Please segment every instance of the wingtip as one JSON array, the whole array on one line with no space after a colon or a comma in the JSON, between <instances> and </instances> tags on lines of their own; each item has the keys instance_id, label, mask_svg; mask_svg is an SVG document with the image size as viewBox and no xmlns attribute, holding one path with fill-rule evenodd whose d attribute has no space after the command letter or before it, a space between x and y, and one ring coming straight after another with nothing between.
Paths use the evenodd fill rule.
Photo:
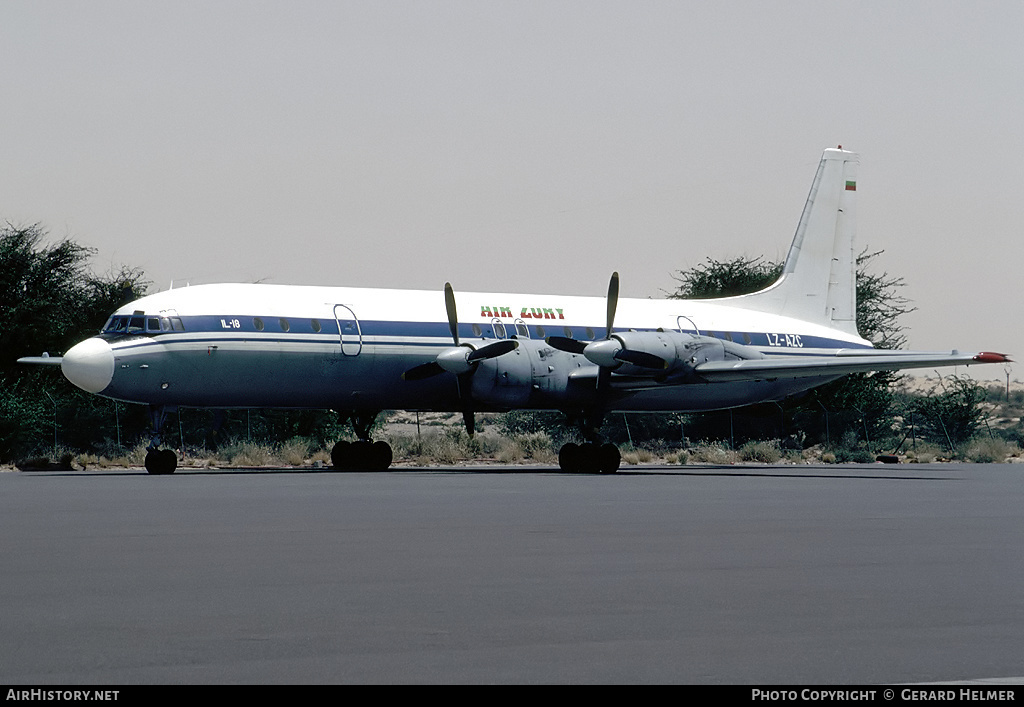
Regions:
<instances>
[{"instance_id":1,"label":"wingtip","mask_svg":"<svg viewBox=\"0 0 1024 707\"><path fill-rule=\"evenodd\" d=\"M974 357L974 360L983 363L1012 363L1013 361L1007 355L994 352L981 352Z\"/></svg>"}]
</instances>

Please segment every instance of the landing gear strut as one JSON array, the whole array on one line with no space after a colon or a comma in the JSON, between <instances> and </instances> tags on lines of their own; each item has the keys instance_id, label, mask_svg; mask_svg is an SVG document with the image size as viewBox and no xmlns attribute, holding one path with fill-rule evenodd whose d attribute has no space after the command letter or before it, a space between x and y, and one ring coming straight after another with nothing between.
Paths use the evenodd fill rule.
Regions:
<instances>
[{"instance_id":1,"label":"landing gear strut","mask_svg":"<svg viewBox=\"0 0 1024 707\"><path fill-rule=\"evenodd\" d=\"M559 466L562 471L573 473L597 473L608 474L615 473L620 466L621 456L617 447L613 444L601 441L599 430L604 414L593 413L581 415L576 419L580 432L588 441L581 445L570 442L562 446L559 452Z\"/></svg>"},{"instance_id":2,"label":"landing gear strut","mask_svg":"<svg viewBox=\"0 0 1024 707\"><path fill-rule=\"evenodd\" d=\"M390 445L382 441L371 442L370 431L379 413L357 411L349 413L342 413L342 419L348 418L358 439L356 442L340 441L333 447L331 455L332 463L335 470L344 471L358 470L371 471L384 471L392 464L393 454Z\"/></svg>"},{"instance_id":3,"label":"landing gear strut","mask_svg":"<svg viewBox=\"0 0 1024 707\"><path fill-rule=\"evenodd\" d=\"M160 432L170 409L164 406L150 406L149 413L152 428L151 439L145 460L145 467L148 473L154 475L164 475L173 474L176 468L178 460L175 452L169 449L159 449L161 443Z\"/></svg>"}]
</instances>

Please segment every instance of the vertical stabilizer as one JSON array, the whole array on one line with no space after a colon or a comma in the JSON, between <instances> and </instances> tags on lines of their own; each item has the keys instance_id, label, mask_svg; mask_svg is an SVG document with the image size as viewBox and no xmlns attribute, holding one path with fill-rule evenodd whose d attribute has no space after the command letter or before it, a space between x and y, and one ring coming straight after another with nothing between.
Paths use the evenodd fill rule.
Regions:
<instances>
[{"instance_id":1,"label":"vertical stabilizer","mask_svg":"<svg viewBox=\"0 0 1024 707\"><path fill-rule=\"evenodd\" d=\"M839 149L826 149L823 154L779 280L764 290L748 295L720 300L721 303L769 312L821 324L856 335L856 267L854 249L857 154Z\"/></svg>"}]
</instances>

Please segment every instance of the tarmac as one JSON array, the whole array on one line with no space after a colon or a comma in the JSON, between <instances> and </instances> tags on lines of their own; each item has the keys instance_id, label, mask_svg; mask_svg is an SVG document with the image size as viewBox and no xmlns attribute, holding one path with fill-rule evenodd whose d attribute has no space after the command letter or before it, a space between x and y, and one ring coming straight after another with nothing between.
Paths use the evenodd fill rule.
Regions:
<instances>
[{"instance_id":1,"label":"tarmac","mask_svg":"<svg viewBox=\"0 0 1024 707\"><path fill-rule=\"evenodd\" d=\"M140 470L0 473L0 684L28 685L425 683L844 684L1019 682L1024 674L1024 474L1018 465L874 465L629 467L612 476L563 474L554 469L522 466L409 469L374 473L337 473L320 469L182 470L156 478Z\"/></svg>"}]
</instances>

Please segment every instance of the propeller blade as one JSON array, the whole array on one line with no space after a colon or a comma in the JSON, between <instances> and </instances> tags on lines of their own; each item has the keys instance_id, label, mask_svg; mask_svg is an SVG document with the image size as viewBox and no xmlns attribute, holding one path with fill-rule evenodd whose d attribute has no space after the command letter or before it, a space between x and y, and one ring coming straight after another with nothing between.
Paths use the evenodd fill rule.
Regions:
<instances>
[{"instance_id":1,"label":"propeller blade","mask_svg":"<svg viewBox=\"0 0 1024 707\"><path fill-rule=\"evenodd\" d=\"M515 340L500 340L482 347L473 351L467 358L468 363L474 363L478 361L497 357L516 349L519 345L519 342Z\"/></svg>"},{"instance_id":2,"label":"propeller blade","mask_svg":"<svg viewBox=\"0 0 1024 707\"><path fill-rule=\"evenodd\" d=\"M641 351L623 349L614 354L615 359L645 368L660 370L668 369L668 362L660 357L652 354Z\"/></svg>"},{"instance_id":3,"label":"propeller blade","mask_svg":"<svg viewBox=\"0 0 1024 707\"><path fill-rule=\"evenodd\" d=\"M402 380L412 381L421 380L440 374L446 370L437 363L433 361L416 366L402 373Z\"/></svg>"},{"instance_id":4,"label":"propeller blade","mask_svg":"<svg viewBox=\"0 0 1024 707\"><path fill-rule=\"evenodd\" d=\"M467 410L463 412L463 417L467 432L467 433L471 438L474 434L475 430L475 418L474 414L472 410Z\"/></svg>"},{"instance_id":5,"label":"propeller blade","mask_svg":"<svg viewBox=\"0 0 1024 707\"><path fill-rule=\"evenodd\" d=\"M458 331L458 322L454 292L450 283L446 282L444 290L445 296L445 302L450 332L456 346L460 345Z\"/></svg>"},{"instance_id":6,"label":"propeller blade","mask_svg":"<svg viewBox=\"0 0 1024 707\"><path fill-rule=\"evenodd\" d=\"M606 339L611 337L617 305L617 301L619 292L619 276L617 272L613 272L609 284L607 299Z\"/></svg>"},{"instance_id":7,"label":"propeller blade","mask_svg":"<svg viewBox=\"0 0 1024 707\"><path fill-rule=\"evenodd\" d=\"M558 336L550 336L545 339L547 344L560 351L576 354L582 354L588 342L579 341L568 337Z\"/></svg>"}]
</instances>

